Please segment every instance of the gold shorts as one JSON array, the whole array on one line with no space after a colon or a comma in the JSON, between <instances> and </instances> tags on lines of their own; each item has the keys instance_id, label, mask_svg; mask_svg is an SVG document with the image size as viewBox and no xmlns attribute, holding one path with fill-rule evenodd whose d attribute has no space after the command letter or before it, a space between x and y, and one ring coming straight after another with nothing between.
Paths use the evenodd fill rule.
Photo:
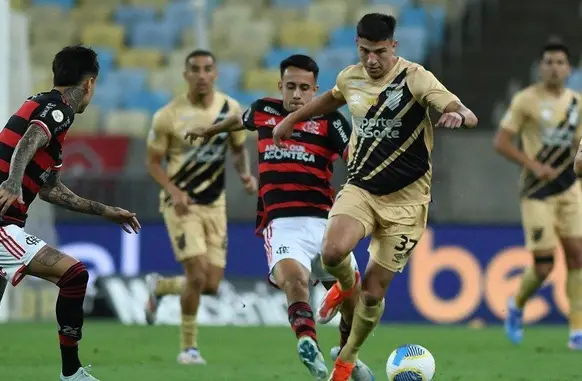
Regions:
<instances>
[{"instance_id":1,"label":"gold shorts","mask_svg":"<svg viewBox=\"0 0 582 381\"><path fill-rule=\"evenodd\" d=\"M582 237L582 191L577 181L573 186L566 191L557 195L551 196L543 200L531 199L521 199L521 205L522 221L526 243L526 247L533 252L545 252L554 250L558 245L559 238Z\"/></svg>"},{"instance_id":2,"label":"gold shorts","mask_svg":"<svg viewBox=\"0 0 582 381\"><path fill-rule=\"evenodd\" d=\"M177 216L173 207L169 207L164 210L163 215L176 259L180 262L201 255L207 256L209 264L223 268L226 266L227 227L226 208L223 202L219 204L203 205L190 205L188 214L184 216Z\"/></svg>"},{"instance_id":3,"label":"gold shorts","mask_svg":"<svg viewBox=\"0 0 582 381\"><path fill-rule=\"evenodd\" d=\"M371 259L383 267L394 272L402 272L413 249L420 239L426 227L428 214L428 204L412 205L399 205L385 201L356 186L348 184L341 190L329 214L330 218L336 215L347 215L357 220L363 224L366 236L371 235L372 237L369 249Z\"/></svg>"}]
</instances>

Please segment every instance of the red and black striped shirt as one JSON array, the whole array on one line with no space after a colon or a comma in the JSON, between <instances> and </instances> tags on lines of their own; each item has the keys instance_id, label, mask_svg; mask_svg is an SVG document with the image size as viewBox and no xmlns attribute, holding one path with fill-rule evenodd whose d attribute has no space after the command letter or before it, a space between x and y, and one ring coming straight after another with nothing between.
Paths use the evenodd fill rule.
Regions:
<instances>
[{"instance_id":1,"label":"red and black striped shirt","mask_svg":"<svg viewBox=\"0 0 582 381\"><path fill-rule=\"evenodd\" d=\"M339 156L343 156L351 134L351 127L341 113L336 112L314 118L296 125L290 139L285 141L286 148L276 148L272 138L272 130L288 113L284 108L281 99L264 98L253 103L243 116L243 124L248 130L258 130L259 193L256 232L260 235L269 222L275 218L306 216L327 218L334 200L334 190L331 184L334 160Z\"/></svg>"},{"instance_id":2,"label":"red and black striped shirt","mask_svg":"<svg viewBox=\"0 0 582 381\"><path fill-rule=\"evenodd\" d=\"M13 203L6 214L0 218L0 225L6 225L13 224L23 227L25 223L29 206L34 200L40 189L46 182L51 172L58 170L62 167L62 146L67 132L74 119L74 111L66 103L60 92L56 90L38 94L27 99L16 113L12 115L0 133L0 182L6 181L9 173L11 158L18 143L31 124L42 128L49 138L49 143L44 147L38 150L26 168L22 184L22 193L25 204Z\"/></svg>"}]
</instances>

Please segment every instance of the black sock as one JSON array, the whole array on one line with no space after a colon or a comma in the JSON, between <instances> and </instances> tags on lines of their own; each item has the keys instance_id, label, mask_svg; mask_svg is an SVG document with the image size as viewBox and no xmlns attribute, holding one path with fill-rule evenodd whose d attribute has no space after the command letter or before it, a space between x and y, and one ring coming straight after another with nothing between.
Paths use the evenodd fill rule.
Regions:
<instances>
[{"instance_id":1,"label":"black sock","mask_svg":"<svg viewBox=\"0 0 582 381\"><path fill-rule=\"evenodd\" d=\"M344 347L347 342L348 339L351 331L351 324L346 323L343 316L342 315L339 326L340 336L340 350Z\"/></svg>"},{"instance_id":2,"label":"black sock","mask_svg":"<svg viewBox=\"0 0 582 381\"><path fill-rule=\"evenodd\" d=\"M82 330L84 314L83 309L83 305L88 279L88 273L83 263L80 262L70 267L61 278L57 284L60 288L59 294L56 305L56 313L59 330L59 337L62 361L62 372L65 377L73 375L82 366L78 354L78 342L82 337Z\"/></svg>"},{"instance_id":3,"label":"black sock","mask_svg":"<svg viewBox=\"0 0 582 381\"><path fill-rule=\"evenodd\" d=\"M288 314L289 322L298 339L303 336L308 336L312 338L317 342L317 337L313 312L309 304L304 302L295 302L288 307Z\"/></svg>"}]
</instances>

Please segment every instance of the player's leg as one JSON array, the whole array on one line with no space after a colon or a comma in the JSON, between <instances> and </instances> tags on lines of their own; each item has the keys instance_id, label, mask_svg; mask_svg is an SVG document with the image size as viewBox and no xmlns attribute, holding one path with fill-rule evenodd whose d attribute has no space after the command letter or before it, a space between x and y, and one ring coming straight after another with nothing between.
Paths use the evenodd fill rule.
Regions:
<instances>
[{"instance_id":1,"label":"player's leg","mask_svg":"<svg viewBox=\"0 0 582 381\"><path fill-rule=\"evenodd\" d=\"M297 349L300 360L317 379L324 379L329 374L318 342L314 314L309 303L309 290L311 267L311 261L319 254L310 248L308 218L283 218L272 221L263 232L267 257L269 265L269 280L286 294L288 305L288 320L297 339Z\"/></svg>"},{"instance_id":2,"label":"player's leg","mask_svg":"<svg viewBox=\"0 0 582 381\"><path fill-rule=\"evenodd\" d=\"M504 324L506 335L512 343L519 344L523 338L523 310L528 300L540 287L553 269L555 250L558 242L555 229L555 206L552 200L539 200L527 199L521 201L522 217L526 246L533 254L533 265L525 269L517 294L508 301L508 311Z\"/></svg>"},{"instance_id":3,"label":"player's leg","mask_svg":"<svg viewBox=\"0 0 582 381\"><path fill-rule=\"evenodd\" d=\"M378 202L374 204L378 214L378 227L372 234L372 239L369 250L370 258L365 274L362 279L361 291L354 312L351 332L346 344L342 349L336 361L332 381L347 381L352 373L360 348L373 330L379 323L384 312L385 303L384 297L395 274L403 270L412 251L420 239L426 226L428 210L428 205L406 206L387 206Z\"/></svg>"},{"instance_id":4,"label":"player's leg","mask_svg":"<svg viewBox=\"0 0 582 381\"><path fill-rule=\"evenodd\" d=\"M8 283L7 279L5 278L0 274L0 303L1 303L6 287ZM1 267L0 270L1 272Z\"/></svg>"},{"instance_id":5,"label":"player's leg","mask_svg":"<svg viewBox=\"0 0 582 381\"><path fill-rule=\"evenodd\" d=\"M354 269L351 263L350 254L360 240L371 232L375 224L374 213L370 205L370 196L364 191L354 186L346 185L339 195L332 209L325 233L321 252L323 265L327 273L331 274L338 282L327 292L318 309L318 321L325 324L333 318L343 303L347 304L344 317L351 320L350 312L355 305L357 298L357 293L359 282L359 274Z\"/></svg>"},{"instance_id":6,"label":"player's leg","mask_svg":"<svg viewBox=\"0 0 582 381\"><path fill-rule=\"evenodd\" d=\"M569 324L570 330L568 346L572 349L577 350L582 350L582 199L578 183L574 188L570 191L560 200L557 217L558 234L564 251L567 269L566 291L569 302Z\"/></svg>"},{"instance_id":7,"label":"player's leg","mask_svg":"<svg viewBox=\"0 0 582 381\"><path fill-rule=\"evenodd\" d=\"M227 236L227 220L226 209L224 204L204 206L205 213L203 221L206 234L206 240L208 264L203 291L203 295L217 295L224 276L224 272L226 265L226 256L228 239Z\"/></svg>"}]
</instances>

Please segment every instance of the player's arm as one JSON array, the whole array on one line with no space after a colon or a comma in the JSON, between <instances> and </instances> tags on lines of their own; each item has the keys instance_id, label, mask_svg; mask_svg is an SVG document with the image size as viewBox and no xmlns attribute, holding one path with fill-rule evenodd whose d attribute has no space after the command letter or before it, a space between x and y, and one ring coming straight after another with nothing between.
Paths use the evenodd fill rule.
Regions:
<instances>
[{"instance_id":1,"label":"player's arm","mask_svg":"<svg viewBox=\"0 0 582 381\"><path fill-rule=\"evenodd\" d=\"M460 115L461 119L461 126L472 128L476 127L478 123L478 119L475 114L458 100L450 102L443 110L443 115L439 121L436 126L451 127L447 125L447 118L443 118L444 115L451 114L455 114Z\"/></svg>"},{"instance_id":2,"label":"player's arm","mask_svg":"<svg viewBox=\"0 0 582 381\"><path fill-rule=\"evenodd\" d=\"M579 178L582 177L582 139L579 144L578 150L575 158L574 165L574 170L576 174Z\"/></svg>"},{"instance_id":3,"label":"player's arm","mask_svg":"<svg viewBox=\"0 0 582 381\"><path fill-rule=\"evenodd\" d=\"M121 208L109 206L101 203L83 198L77 195L73 192L61 182L60 171L56 171L51 173L47 181L41 188L39 192L39 197L43 200L50 203L72 211L87 214L101 216L105 218L121 224L124 230L131 234L130 228L136 233L140 230L140 225L135 214L127 211Z\"/></svg>"},{"instance_id":4,"label":"player's arm","mask_svg":"<svg viewBox=\"0 0 582 381\"><path fill-rule=\"evenodd\" d=\"M244 128L241 121L241 116L239 112L235 114L231 115L223 120L214 124L209 127L205 126L195 126L191 127L185 132L184 137L191 142L198 138L205 138L209 137L225 132L231 132L243 130Z\"/></svg>"},{"instance_id":5,"label":"player's arm","mask_svg":"<svg viewBox=\"0 0 582 381\"><path fill-rule=\"evenodd\" d=\"M258 184L256 179L252 174L250 168L250 161L248 151L245 146L246 136L246 131L241 131L241 129L256 130L256 126L254 124L254 112L257 106L256 101L245 112L242 117L238 116L241 114L240 107L237 103L236 105L234 118L235 116L239 127L236 131L231 130L229 137L229 143L232 153L234 166L240 177L242 183L248 193L251 194L256 193ZM231 126L235 126L234 122Z\"/></svg>"},{"instance_id":6,"label":"player's arm","mask_svg":"<svg viewBox=\"0 0 582 381\"><path fill-rule=\"evenodd\" d=\"M331 141L331 144L335 152L346 161L348 157L348 145L352 130L351 126L344 116L339 112L335 112L333 118L328 124L329 132L329 137Z\"/></svg>"}]
</instances>

